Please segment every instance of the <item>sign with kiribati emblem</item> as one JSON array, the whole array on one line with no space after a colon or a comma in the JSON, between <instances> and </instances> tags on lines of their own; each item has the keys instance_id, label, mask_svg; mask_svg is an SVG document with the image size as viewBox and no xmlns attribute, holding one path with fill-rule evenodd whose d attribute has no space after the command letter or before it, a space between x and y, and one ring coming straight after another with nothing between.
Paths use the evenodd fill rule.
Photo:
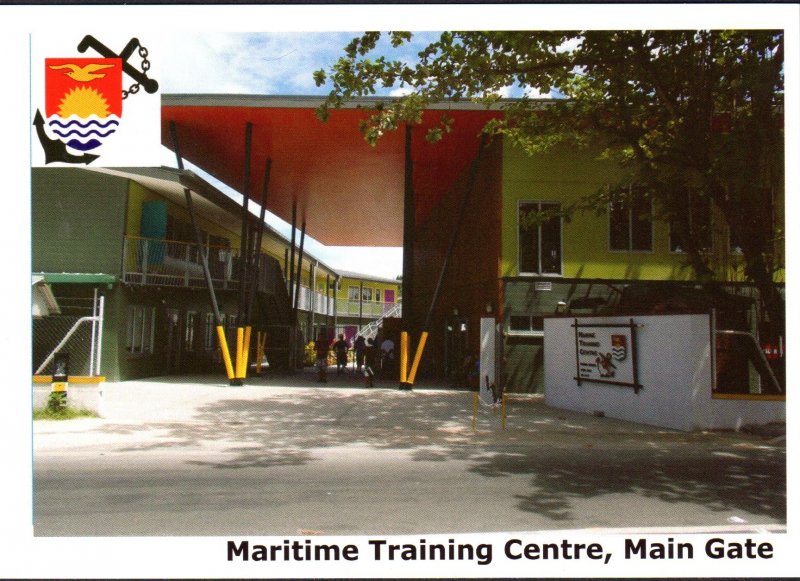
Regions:
<instances>
[{"instance_id":1,"label":"sign with kiribati emblem","mask_svg":"<svg viewBox=\"0 0 800 581\"><path fill-rule=\"evenodd\" d=\"M54 48L60 45L49 38L37 43L31 69L42 73L33 75L34 93L34 115L32 124L39 147L34 147L33 165L91 164L95 166L158 165L160 142L160 97L157 93L158 85L151 72L151 52L135 37L129 38L118 53L92 35L86 35L64 48Z\"/></svg>"},{"instance_id":2,"label":"sign with kiribati emblem","mask_svg":"<svg viewBox=\"0 0 800 581\"><path fill-rule=\"evenodd\" d=\"M636 392L642 387L639 383L636 355L636 325L632 318L628 323L580 323L576 318L572 326L575 330L576 380L579 386L583 381L633 387Z\"/></svg>"}]
</instances>

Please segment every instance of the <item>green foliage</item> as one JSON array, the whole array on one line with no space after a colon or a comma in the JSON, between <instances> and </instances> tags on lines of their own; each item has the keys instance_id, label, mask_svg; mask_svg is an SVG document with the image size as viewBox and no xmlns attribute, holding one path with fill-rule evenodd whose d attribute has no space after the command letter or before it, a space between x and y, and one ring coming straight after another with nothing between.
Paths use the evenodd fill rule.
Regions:
<instances>
[{"instance_id":1,"label":"green foliage","mask_svg":"<svg viewBox=\"0 0 800 581\"><path fill-rule=\"evenodd\" d=\"M98 417L97 414L88 410L75 408L68 405L67 399L60 393L52 392L49 396L45 408L41 409L37 409L33 411L33 420L64 420L82 418Z\"/></svg>"},{"instance_id":2,"label":"green foliage","mask_svg":"<svg viewBox=\"0 0 800 581\"><path fill-rule=\"evenodd\" d=\"M562 145L573 147L602 146L601 156L621 164L627 171L624 182L639 184L652 194L666 219L685 217L687 197L712 200L732 229L741 235L747 275L769 296L775 269L782 268L782 230L771 215L775 196L783 186L783 31L759 30L594 30L590 31L491 31L445 32L418 53L415 62L378 54L380 32L368 32L352 40L328 72L316 71L314 77L319 86L329 81L333 88L317 115L324 120L332 109L355 97L373 97L379 88L403 88L410 93L397 99L375 98L378 104L360 124L364 139L373 146L382 135L407 123L420 124L423 110L433 103L471 101L489 107L503 107L504 118L491 120L483 129L487 134L500 135L531 155ZM702 279L711 271L708 258L689 240L686 257ZM568 217L570 211L604 208L607 201L600 192L561 212ZM445 138L453 123L444 117L425 136L433 142ZM409 32L390 32L390 45L396 50L413 38ZM508 102L499 97L509 87L524 88L527 96ZM534 98L536 94L556 97L548 99Z\"/></svg>"}]
</instances>

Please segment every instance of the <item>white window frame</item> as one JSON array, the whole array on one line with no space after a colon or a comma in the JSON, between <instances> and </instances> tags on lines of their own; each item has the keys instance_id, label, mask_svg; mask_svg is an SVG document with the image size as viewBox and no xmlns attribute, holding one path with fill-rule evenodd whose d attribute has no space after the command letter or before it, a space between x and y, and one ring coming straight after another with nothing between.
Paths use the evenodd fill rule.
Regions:
<instances>
[{"instance_id":1,"label":"white window frame","mask_svg":"<svg viewBox=\"0 0 800 581\"><path fill-rule=\"evenodd\" d=\"M560 209L562 205L560 201L552 200L518 200L516 217L517 221L516 234L517 232L517 270L519 276L536 276L558 278L563 278L564 274L564 247L563 243L564 231L564 226L563 217L559 217L559 231L560 237L559 241L560 257L559 273L549 273L522 271L520 261L521 255L520 216L520 212L522 204L538 204L540 209L542 204L556 204ZM539 254L537 262L541 271L541 252L542 246L541 241L541 224L537 228Z\"/></svg>"},{"instance_id":2,"label":"white window frame","mask_svg":"<svg viewBox=\"0 0 800 581\"><path fill-rule=\"evenodd\" d=\"M156 311L156 307L148 307L141 305L129 305L128 310L126 341L126 351L131 354L145 355L154 353L154 343Z\"/></svg>"}]
</instances>

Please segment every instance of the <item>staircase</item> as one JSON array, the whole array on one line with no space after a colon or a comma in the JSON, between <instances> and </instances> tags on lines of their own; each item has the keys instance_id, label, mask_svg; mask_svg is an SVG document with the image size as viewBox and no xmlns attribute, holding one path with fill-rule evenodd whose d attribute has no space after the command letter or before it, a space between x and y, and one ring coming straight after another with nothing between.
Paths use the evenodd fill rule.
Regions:
<instances>
[{"instance_id":1,"label":"staircase","mask_svg":"<svg viewBox=\"0 0 800 581\"><path fill-rule=\"evenodd\" d=\"M288 368L289 329L291 322L291 303L284 276L279 262L271 257L262 256L259 272L259 291L256 295L256 308L254 314L254 329L267 331L266 355L271 367Z\"/></svg>"},{"instance_id":2,"label":"staircase","mask_svg":"<svg viewBox=\"0 0 800 581\"><path fill-rule=\"evenodd\" d=\"M369 323L357 331L357 335L362 335L365 339L374 338L377 334L378 330L382 325L385 318L391 318L400 317L402 313L402 302L397 302L394 306L384 313L382 317Z\"/></svg>"}]
</instances>

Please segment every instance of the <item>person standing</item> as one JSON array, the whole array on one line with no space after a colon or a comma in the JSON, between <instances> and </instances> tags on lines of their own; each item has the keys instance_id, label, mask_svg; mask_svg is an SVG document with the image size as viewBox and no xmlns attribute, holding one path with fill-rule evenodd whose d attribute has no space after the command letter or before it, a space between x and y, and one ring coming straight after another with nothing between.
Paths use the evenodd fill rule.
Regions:
<instances>
[{"instance_id":1,"label":"person standing","mask_svg":"<svg viewBox=\"0 0 800 581\"><path fill-rule=\"evenodd\" d=\"M380 349L381 352L382 378L388 378L392 372L395 353L394 354L395 344L388 336L381 344Z\"/></svg>"},{"instance_id":2,"label":"person standing","mask_svg":"<svg viewBox=\"0 0 800 581\"><path fill-rule=\"evenodd\" d=\"M357 373L361 374L364 363L366 345L366 341L364 337L359 334L354 342L353 347L355 354L357 369Z\"/></svg>"},{"instance_id":3,"label":"person standing","mask_svg":"<svg viewBox=\"0 0 800 581\"><path fill-rule=\"evenodd\" d=\"M374 385L375 367L378 361L378 350L373 339L371 338L367 340L364 352L364 372L365 382L367 387L373 387Z\"/></svg>"},{"instance_id":4,"label":"person standing","mask_svg":"<svg viewBox=\"0 0 800 581\"><path fill-rule=\"evenodd\" d=\"M315 342L316 358L316 365L318 373L317 382L327 382L327 369L328 363L329 345L327 337L321 333Z\"/></svg>"},{"instance_id":5,"label":"person standing","mask_svg":"<svg viewBox=\"0 0 800 581\"><path fill-rule=\"evenodd\" d=\"M344 334L338 334L338 340L333 344L333 348L336 355L337 369L337 375L339 375L346 369L347 363L347 355L349 348L349 344L344 338Z\"/></svg>"}]
</instances>

